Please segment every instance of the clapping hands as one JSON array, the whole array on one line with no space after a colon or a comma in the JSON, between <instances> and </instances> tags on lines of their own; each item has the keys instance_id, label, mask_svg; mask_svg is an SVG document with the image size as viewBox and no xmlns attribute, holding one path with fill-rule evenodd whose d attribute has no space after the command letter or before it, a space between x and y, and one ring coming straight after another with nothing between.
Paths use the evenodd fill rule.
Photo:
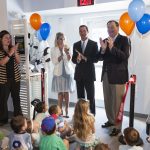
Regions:
<instances>
[{"instance_id":1,"label":"clapping hands","mask_svg":"<svg viewBox=\"0 0 150 150\"><path fill-rule=\"evenodd\" d=\"M112 38L110 37L109 36L107 40L109 49L111 50L114 44L114 42Z\"/></svg>"},{"instance_id":2,"label":"clapping hands","mask_svg":"<svg viewBox=\"0 0 150 150\"><path fill-rule=\"evenodd\" d=\"M9 55L11 56L17 52L19 44L18 43L10 49Z\"/></svg>"},{"instance_id":3,"label":"clapping hands","mask_svg":"<svg viewBox=\"0 0 150 150\"><path fill-rule=\"evenodd\" d=\"M106 40L102 40L102 38L100 38L100 44L103 51L105 51L107 47L108 46L110 50L111 50L114 44L113 39L110 37L109 36Z\"/></svg>"},{"instance_id":4,"label":"clapping hands","mask_svg":"<svg viewBox=\"0 0 150 150\"><path fill-rule=\"evenodd\" d=\"M106 50L107 46L107 40L105 40L103 41L101 37L100 39L100 43L102 50Z\"/></svg>"},{"instance_id":5,"label":"clapping hands","mask_svg":"<svg viewBox=\"0 0 150 150\"><path fill-rule=\"evenodd\" d=\"M75 51L78 53L77 60L78 61L80 62L82 60L87 61L87 57L86 57L81 53L77 50Z\"/></svg>"}]
</instances>

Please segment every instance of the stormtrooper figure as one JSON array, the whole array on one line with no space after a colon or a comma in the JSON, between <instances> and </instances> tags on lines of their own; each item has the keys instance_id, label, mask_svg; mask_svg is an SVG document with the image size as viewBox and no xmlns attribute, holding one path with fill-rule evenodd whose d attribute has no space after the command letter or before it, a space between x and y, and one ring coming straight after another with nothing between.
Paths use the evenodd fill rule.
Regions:
<instances>
[{"instance_id":1,"label":"stormtrooper figure","mask_svg":"<svg viewBox=\"0 0 150 150\"><path fill-rule=\"evenodd\" d=\"M41 68L45 68L47 70L48 65L50 61L50 48L47 42L48 41L39 41L36 35L37 34L30 34L29 32L28 36L29 40L29 45L28 43L29 49L29 54L30 62L30 66L29 64L30 68L29 69L33 72L41 72Z\"/></svg>"}]
</instances>

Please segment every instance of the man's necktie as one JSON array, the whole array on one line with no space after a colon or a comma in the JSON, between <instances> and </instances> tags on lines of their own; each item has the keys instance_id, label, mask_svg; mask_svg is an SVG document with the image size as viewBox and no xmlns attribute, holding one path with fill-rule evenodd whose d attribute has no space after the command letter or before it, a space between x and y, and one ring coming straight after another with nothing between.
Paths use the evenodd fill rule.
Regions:
<instances>
[{"instance_id":1,"label":"man's necktie","mask_svg":"<svg viewBox=\"0 0 150 150\"><path fill-rule=\"evenodd\" d=\"M82 44L82 52L84 55L85 45L85 41L83 41Z\"/></svg>"}]
</instances>

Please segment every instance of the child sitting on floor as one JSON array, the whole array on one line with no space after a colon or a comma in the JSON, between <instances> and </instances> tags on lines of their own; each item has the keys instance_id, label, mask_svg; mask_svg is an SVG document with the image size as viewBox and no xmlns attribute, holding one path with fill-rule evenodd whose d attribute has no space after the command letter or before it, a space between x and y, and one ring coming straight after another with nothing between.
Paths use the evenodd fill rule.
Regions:
<instances>
[{"instance_id":1,"label":"child sitting on floor","mask_svg":"<svg viewBox=\"0 0 150 150\"><path fill-rule=\"evenodd\" d=\"M77 103L75 107L73 119L73 124L74 132L76 135L76 140L78 144L78 147L82 147L90 149L93 149L98 142L95 138L95 128L94 124L95 120L94 116L90 113L89 112L89 101L84 99L79 99L79 101Z\"/></svg>"},{"instance_id":2,"label":"child sitting on floor","mask_svg":"<svg viewBox=\"0 0 150 150\"><path fill-rule=\"evenodd\" d=\"M64 139L66 136L70 136L72 133L72 129L71 128L65 120L64 122L63 116L61 114L61 110L59 106L57 105L52 105L51 107L50 105L49 112L50 116L53 117L56 123L56 131L57 129L60 134L60 137Z\"/></svg>"},{"instance_id":3,"label":"child sitting on floor","mask_svg":"<svg viewBox=\"0 0 150 150\"><path fill-rule=\"evenodd\" d=\"M119 150L143 150L143 148L139 146L136 146L140 138L139 132L135 129L131 127L127 127L129 128L124 129L124 138L127 145L121 145L119 146Z\"/></svg>"},{"instance_id":4,"label":"child sitting on floor","mask_svg":"<svg viewBox=\"0 0 150 150\"><path fill-rule=\"evenodd\" d=\"M40 126L42 121L46 116L47 118L48 114L46 114L46 113L48 109L46 104L44 103L46 102L40 102L42 101L38 102L35 106L34 111L38 113L36 115L34 114L35 117L33 117L33 120L36 120L39 124Z\"/></svg>"},{"instance_id":5,"label":"child sitting on floor","mask_svg":"<svg viewBox=\"0 0 150 150\"><path fill-rule=\"evenodd\" d=\"M40 150L65 150L69 149L69 142L67 140L63 140L55 134L56 129L56 125L55 120L51 117L46 117L42 122L41 127L43 134L44 134L41 139L40 144Z\"/></svg>"},{"instance_id":6,"label":"child sitting on floor","mask_svg":"<svg viewBox=\"0 0 150 150\"><path fill-rule=\"evenodd\" d=\"M99 143L95 146L94 150L110 150L110 147L109 149L108 144L100 143Z\"/></svg>"},{"instance_id":7,"label":"child sitting on floor","mask_svg":"<svg viewBox=\"0 0 150 150\"><path fill-rule=\"evenodd\" d=\"M26 132L27 126L27 121L25 117L21 116L15 116L17 117L13 117L10 123L10 125L13 131L14 132L10 133L9 138L9 149L12 150L22 149L25 150L30 150L34 149L32 147L31 137L30 134Z\"/></svg>"}]
</instances>

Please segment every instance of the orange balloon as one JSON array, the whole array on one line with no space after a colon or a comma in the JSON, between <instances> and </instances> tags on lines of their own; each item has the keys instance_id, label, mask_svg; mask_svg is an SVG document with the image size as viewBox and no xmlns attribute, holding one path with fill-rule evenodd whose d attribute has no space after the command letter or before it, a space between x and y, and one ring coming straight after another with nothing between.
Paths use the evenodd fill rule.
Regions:
<instances>
[{"instance_id":1,"label":"orange balloon","mask_svg":"<svg viewBox=\"0 0 150 150\"><path fill-rule=\"evenodd\" d=\"M42 23L41 16L38 14L37 13L33 13L30 17L30 23L32 27L36 30L38 30L40 27Z\"/></svg>"},{"instance_id":2,"label":"orange balloon","mask_svg":"<svg viewBox=\"0 0 150 150\"><path fill-rule=\"evenodd\" d=\"M135 24L135 22L131 20L131 19L128 14L128 12L126 12L122 14L119 21L120 26L123 31L129 36L132 32L134 28Z\"/></svg>"}]
</instances>

